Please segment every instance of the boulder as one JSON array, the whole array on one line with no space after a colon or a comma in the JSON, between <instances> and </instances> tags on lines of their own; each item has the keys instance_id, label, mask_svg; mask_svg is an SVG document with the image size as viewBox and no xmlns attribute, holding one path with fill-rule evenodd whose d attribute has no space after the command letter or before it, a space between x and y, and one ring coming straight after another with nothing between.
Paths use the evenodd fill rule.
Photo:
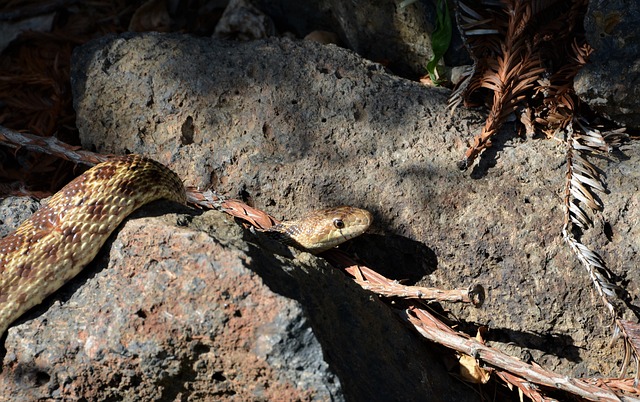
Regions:
<instances>
[{"instance_id":1,"label":"boulder","mask_svg":"<svg viewBox=\"0 0 640 402\"><path fill-rule=\"evenodd\" d=\"M577 93L592 109L619 124L636 130L640 128L640 24L640 6L638 2L594 0L590 0L585 20L586 41L595 49L588 62L575 79L575 88Z\"/></svg>"},{"instance_id":2,"label":"boulder","mask_svg":"<svg viewBox=\"0 0 640 402\"><path fill-rule=\"evenodd\" d=\"M482 309L446 305L462 323L489 325L491 339L511 354L530 356L539 364L572 376L617 374L623 347L610 347L611 322L586 271L561 238L566 167L564 145L555 141L533 140L516 136L513 126L506 126L470 173L455 168L470 139L479 132L484 118L476 112L460 109L452 116L446 105L449 90L428 87L388 74L383 67L342 48L286 39L273 39L242 44L179 36L151 35L109 37L80 48L76 53L74 95L83 147L108 153L145 152L178 171L188 185L212 188L230 196L249 195L258 207L281 217L297 217L308 209L347 204L369 209L375 216L374 234L354 242L358 255L373 268L396 279L419 278L422 285L461 289L477 283L487 287L489 297ZM601 196L605 206L602 218L584 241L603 256L612 271L625 278L625 286L632 295L640 295L640 273L636 269L640 249L638 191L640 187L637 143L631 143L605 160L593 160L605 173L610 192ZM400 236L405 242L390 241L391 236Z\"/></svg>"},{"instance_id":3,"label":"boulder","mask_svg":"<svg viewBox=\"0 0 640 402\"><path fill-rule=\"evenodd\" d=\"M443 304L463 329L486 324L491 345L570 376L616 375L622 355L621 346L610 347L610 320L586 272L560 237L565 175L565 146L556 142L521 138L507 125L470 173L457 171L456 163L485 120L478 112L459 109L454 116L446 109L448 90L428 87L388 74L383 67L337 46L282 39L237 43L167 34L128 34L103 38L76 49L73 76L74 99L83 147L105 153L142 153L170 166L190 185L251 199L256 206L279 217L295 218L310 209L347 204L369 209L376 219L372 232L350 242L347 248L367 265L391 278L445 288L462 288L481 283L488 291L482 308ZM34 389L58 392L80 377L102 382L96 388L118 395L154 395L152 399L202 390L201 378L216 380L215 398L248 389L243 396L307 398L359 400L433 400L471 400L477 397L449 377L429 345L395 319L392 311L322 262L305 254L285 261L240 238L248 233L214 229L202 231L201 216L189 210L176 216L147 208L156 216L128 220L93 268L26 321L9 329L2 384L13 384L18 372ZM594 232L584 240L601 253L613 271L624 276L628 292L640 295L640 272L634 269L640 248L638 145L632 142L608 159L594 160L606 175L610 192L601 196L606 206ZM93 331L112 331L118 345L83 336L67 321L56 328L70 328L70 334L34 341L35 331L46 331L55 308L67 309L68 320L77 320L80 305L68 302L102 274L106 284L86 291L112 299L124 293L111 277L150 276L136 285L115 309L126 318L95 319ZM189 284L201 275L192 265L213 273L227 265L243 279L230 279L235 285L206 284L215 291L184 312L180 300L191 300L198 286ZM306 365L307 357L290 357L287 364L270 364L264 330L283 340L279 345L323 357ZM72 363L43 355L52 339L73 339ZM115 269L132 264L110 262L130 247L143 264L126 275ZM171 290L165 304L151 299L152 287L168 288L174 281L181 290ZM266 320L243 324L245 302L259 310ZM243 383L252 369L264 374L256 387ZM299 316L288 333L272 322ZM214 330L200 315L219 317L223 327ZM147 326L149 344L139 346L138 328ZM173 322L152 330L154 324L188 316L192 324ZM287 373L294 367L311 367L316 375ZM135 232L138 220L161 222ZM19 352L27 338L35 346L32 352ZM92 369L77 370L68 366L86 362ZM146 378L156 386L150 391L139 381ZM225 288L234 305L223 306ZM71 370L87 377L57 375ZM282 277L282 286L273 285L272 276ZM227 351L221 344L237 346L237 351ZM232 287L251 293L241 297Z\"/></svg>"},{"instance_id":4,"label":"boulder","mask_svg":"<svg viewBox=\"0 0 640 402\"><path fill-rule=\"evenodd\" d=\"M262 250L260 240L220 211L200 212L167 202L156 202L133 214L107 244L93 263L80 275L8 329L0 381L2 400L82 399L91 400L263 400L267 401L420 400L423 395L440 395L439 401L474 400L465 389L460 390L427 345L411 333L392 311L323 260L302 252L295 260Z\"/></svg>"}]
</instances>

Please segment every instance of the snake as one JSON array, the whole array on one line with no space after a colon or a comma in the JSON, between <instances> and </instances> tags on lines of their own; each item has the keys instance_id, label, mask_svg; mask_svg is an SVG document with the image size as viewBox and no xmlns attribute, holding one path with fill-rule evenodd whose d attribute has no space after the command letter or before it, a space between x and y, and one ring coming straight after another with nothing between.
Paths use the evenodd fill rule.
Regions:
<instances>
[{"instance_id":1,"label":"snake","mask_svg":"<svg viewBox=\"0 0 640 402\"><path fill-rule=\"evenodd\" d=\"M16 230L0 240L0 337L13 322L27 311L41 302L82 271L84 267L92 261L112 233L129 214L146 204L161 198L186 205L187 199L185 188L179 176L165 165L143 156L132 154L124 156L115 157L96 165L77 177L52 196L47 203L19 225ZM372 214L366 210L348 206L310 211L300 219L281 222L263 231L277 240L314 254L321 253L365 232L372 222Z\"/></svg>"}]
</instances>

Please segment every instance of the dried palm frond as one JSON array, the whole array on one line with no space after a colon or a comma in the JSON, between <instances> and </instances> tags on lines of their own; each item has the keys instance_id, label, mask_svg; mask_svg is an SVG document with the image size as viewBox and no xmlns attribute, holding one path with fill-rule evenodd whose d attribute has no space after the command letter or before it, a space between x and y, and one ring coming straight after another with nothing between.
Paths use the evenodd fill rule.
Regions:
<instances>
[{"instance_id":1,"label":"dried palm frond","mask_svg":"<svg viewBox=\"0 0 640 402\"><path fill-rule=\"evenodd\" d=\"M524 92L531 88L538 77L544 70L538 66L538 61L526 52L512 52L505 48L502 55L489 62L481 86L494 91L492 106L481 133L474 137L472 144L466 151L463 159L459 164L459 168L463 170L467 169L481 151L491 146L491 138L498 130L506 120L509 115L514 112L520 103L527 98Z\"/></svg>"},{"instance_id":2,"label":"dried palm frond","mask_svg":"<svg viewBox=\"0 0 640 402\"><path fill-rule=\"evenodd\" d=\"M599 131L595 130L586 130L582 133L574 131L573 122L567 126L566 150L567 168L564 204L565 218L562 231L563 237L587 270L595 286L605 305L614 318L618 315L617 309L613 302L617 297L618 286L612 282L613 277L600 255L580 242L580 237L583 230L593 226L591 215L602 210L603 204L596 192L604 192L605 188L600 171L586 159L587 154L607 150L608 145Z\"/></svg>"},{"instance_id":3,"label":"dried palm frond","mask_svg":"<svg viewBox=\"0 0 640 402\"><path fill-rule=\"evenodd\" d=\"M581 25L588 2L584 0L561 1L547 0L500 0L475 2L458 0L456 15L461 34L474 62L466 77L450 98L449 105L452 109L463 103L467 106L473 104L471 96L482 89L491 91L490 111L480 134L476 135L458 165L463 170L468 168L482 151L491 146L491 138L511 114L521 107L520 120L529 135L540 130L548 137L564 136L567 166L564 211L563 238L585 267L615 326L615 334L624 337L626 347L625 368L632 355L638 361L640 331L631 330L621 322L620 308L624 305L616 279L601 256L581 241L583 232L594 227L594 220L604 207L600 195L606 193L603 172L588 160L589 156L607 154L625 138L624 128L601 132L578 119L580 102L573 90L573 81L580 68L585 64L592 50L585 40Z\"/></svg>"},{"instance_id":4,"label":"dried palm frond","mask_svg":"<svg viewBox=\"0 0 640 402\"><path fill-rule=\"evenodd\" d=\"M622 289L615 283L613 275L600 255L581 242L582 232L594 226L593 216L603 210L603 204L597 193L605 193L606 189L601 170L587 160L588 155L606 155L627 136L621 128L603 133L574 119L566 126L566 152L567 168L564 207L565 218L562 233L564 239L586 269L605 306L610 313L614 328L613 339L623 338L625 345L625 356L622 369L623 374L632 356L638 364L638 348L640 331L631 331L632 325L625 326L621 320L621 308L624 304L620 294ZM640 372L636 369L636 382Z\"/></svg>"},{"instance_id":5,"label":"dried palm frond","mask_svg":"<svg viewBox=\"0 0 640 402\"><path fill-rule=\"evenodd\" d=\"M587 61L589 56L593 50L587 43L580 44L574 39L570 49L571 51L570 62L566 63L548 78L539 80L537 85L534 88L534 97L542 97L542 100L535 110L535 122L548 137L552 137L565 128L573 119L577 112L578 100L573 89L573 81L578 72Z\"/></svg>"},{"instance_id":6,"label":"dried palm frond","mask_svg":"<svg viewBox=\"0 0 640 402\"><path fill-rule=\"evenodd\" d=\"M453 110L463 102L466 106L474 104L470 96L482 89L488 89L494 93L490 102L491 109L481 133L476 135L458 165L460 169L467 169L484 149L491 146L491 138L518 107L525 107L527 102L536 95L536 87L558 86L553 94L553 104L562 105L571 98L562 99L562 85L556 79L571 76L567 82L572 83L573 77L582 64L566 59L566 51L576 40L576 30L586 8L586 0L575 0L571 2L563 2L555 0L532 0L528 1L508 0L490 1L486 0L474 3L457 1L456 17L461 34L474 62L473 66L450 97L449 106ZM549 110L550 119L567 122L565 114L555 115L556 110ZM581 37L580 46L585 42ZM552 78L544 80L544 75ZM548 101L545 109L552 103Z\"/></svg>"}]
</instances>

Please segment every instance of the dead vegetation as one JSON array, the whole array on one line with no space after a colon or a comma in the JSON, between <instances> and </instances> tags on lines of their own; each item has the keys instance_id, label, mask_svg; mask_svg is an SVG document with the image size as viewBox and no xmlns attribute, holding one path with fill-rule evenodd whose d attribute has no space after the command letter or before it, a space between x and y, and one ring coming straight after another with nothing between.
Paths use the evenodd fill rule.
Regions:
<instances>
[{"instance_id":1,"label":"dead vegetation","mask_svg":"<svg viewBox=\"0 0 640 402\"><path fill-rule=\"evenodd\" d=\"M518 116L524 131L531 136L539 134L566 144L567 177L564 201L565 221L561 230L566 241L584 265L615 324L615 334L625 338L627 362L637 354L637 325L621 319L620 289L603 259L580 240L582 232L591 229L604 205L598 195L606 190L601 171L588 159L594 155L605 155L624 138L623 130L594 128L581 117L583 109L572 88L573 79L592 51L584 38L581 25L587 1L543 1L494 0L457 2L456 16L464 39L474 62L465 79L451 97L451 108L488 104L490 111L482 131L473 138L459 165L463 169L470 168L483 151L492 145L491 139L514 113ZM70 165L60 165L51 150L58 147L58 156L79 163L96 164L102 157L57 142L55 137L77 145L77 132L70 91L69 62L73 48L93 37L130 30L182 30L190 14L166 17L172 13L163 2L151 1L133 4L95 0L89 3L71 1L50 3L47 9L33 1L33 8L8 7L0 12L0 20L18 19L62 9L55 17L50 31L25 33L7 49L0 60L0 123L9 128L33 132L36 137L1 128L0 142L28 152L16 154L22 161L20 170L2 169L0 175L5 181L4 193L19 193L26 185L51 190L59 187L73 170ZM435 316L423 303L437 301L482 302L479 288L446 290L405 286L380 275L339 252L330 252L325 257L364 288L381 295L385 300L412 299L406 308L396 309L397 314L426 338L456 352L462 368L472 375L463 376L466 380L481 383L493 376L533 400L554 400L548 394L573 395L581 399L618 400L624 395L638 396L638 389L631 379L568 379L534 365L521 362L485 345L480 335L475 339L453 329ZM221 209L255 227L266 228L276 221L268 215L236 200L225 200L213 195L191 191L193 204ZM208 32L214 29L201 24L199 30ZM47 177L48 183L39 183L41 177Z\"/></svg>"},{"instance_id":2,"label":"dead vegetation","mask_svg":"<svg viewBox=\"0 0 640 402\"><path fill-rule=\"evenodd\" d=\"M491 139L513 113L517 114L525 132L532 136L539 133L564 143L567 167L564 203L564 223L561 230L564 239L586 269L611 318L614 338L623 337L625 344L626 355L623 374L631 357L638 359L634 331L625 327L634 325L622 319L625 306L624 291L616 282L616 275L611 272L602 257L582 241L583 232L592 229L604 206L599 195L607 192L602 171L589 160L595 156L604 157L619 145L626 137L624 128L603 129L586 120L591 115L581 104L573 90L573 81L578 71L586 62L592 50L585 39L582 24L588 1L584 0L563 1L543 0L502 0L473 2L458 0L456 14L460 31L474 62L473 66L450 98L450 106L453 110L461 104L468 106L479 105L484 99L490 109L484 127L473 139L458 166L464 170L470 167L483 151L492 145Z\"/></svg>"}]
</instances>

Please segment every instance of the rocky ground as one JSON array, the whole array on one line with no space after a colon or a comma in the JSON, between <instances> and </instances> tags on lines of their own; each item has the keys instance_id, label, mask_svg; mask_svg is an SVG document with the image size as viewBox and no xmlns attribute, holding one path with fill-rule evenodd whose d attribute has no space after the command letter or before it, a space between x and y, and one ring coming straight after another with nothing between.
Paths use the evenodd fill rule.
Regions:
<instances>
[{"instance_id":1,"label":"rocky ground","mask_svg":"<svg viewBox=\"0 0 640 402\"><path fill-rule=\"evenodd\" d=\"M126 34L98 39L75 50L72 76L74 103L83 148L107 154L142 153L170 166L190 185L253 201L254 205L280 218L300 216L309 209L346 204L366 208L375 215L371 231L344 248L387 277L428 286L461 289L480 283L487 291L486 302L480 308L442 304L464 331L487 325L489 345L569 376L617 376L623 354L621 343L610 346L611 322L586 272L561 238L565 171L564 146L556 141L524 137L508 124L470 172L460 172L455 165L485 120L482 112L459 108L453 116L446 107L449 90L424 86L390 73L385 67L340 47L280 38L241 43L173 34ZM260 239L220 213L198 211L161 201L143 208L125 223L85 272L8 330L0 375L0 399L108 400L397 400L461 401L478 399L478 394L451 375L446 352L422 340L383 303L318 258L302 253L291 259L264 249ZM639 147L635 140L606 158L592 159L605 172L610 193L601 195L606 210L585 242L600 252L613 271L622 277L636 307L640 293L640 273L636 268L640 250ZM3 235L37 207L34 201L9 198L0 204ZM634 113L623 113L635 99L618 96L604 112L623 122L634 122ZM366 33L347 30L345 36L351 47L373 41ZM593 67L581 75L582 88L596 88L588 83L603 71ZM421 60L429 52L418 45L414 53L403 51L410 58ZM596 104L603 93L583 90L587 103Z\"/></svg>"},{"instance_id":2,"label":"rocky ground","mask_svg":"<svg viewBox=\"0 0 640 402\"><path fill-rule=\"evenodd\" d=\"M483 119L479 113L461 110L452 117L446 106L447 90L430 88L388 74L383 67L338 47L279 38L242 44L176 35L130 34L98 40L76 50L73 77L75 103L83 147L105 153L143 153L167 164L189 184L235 196L250 195L256 206L280 217L294 217L309 209L346 203L371 210L376 220L371 232L347 247L371 267L391 277L448 289L483 284L488 298L481 308L445 305L463 325L489 325L489 344L571 376L616 375L622 356L622 345L608 346L612 329L588 276L561 239L564 147L553 141L517 137L508 126L472 172L461 172L454 166ZM149 206L128 221L84 275L8 331L1 383L6 395L31 395L36 398L76 395L146 397L159 400L232 399L267 399L286 394L293 400L419 400L426 394L433 400L473 400L476 395L450 378L438 357L373 296L355 286L315 257L285 260L262 250L248 234L218 213L201 213L162 203ZM607 160L597 162L606 174L611 194L603 195L606 235L590 239L616 273L626 275L630 294L640 295L638 272L634 270L639 248L637 145L633 142Z\"/></svg>"}]
</instances>

